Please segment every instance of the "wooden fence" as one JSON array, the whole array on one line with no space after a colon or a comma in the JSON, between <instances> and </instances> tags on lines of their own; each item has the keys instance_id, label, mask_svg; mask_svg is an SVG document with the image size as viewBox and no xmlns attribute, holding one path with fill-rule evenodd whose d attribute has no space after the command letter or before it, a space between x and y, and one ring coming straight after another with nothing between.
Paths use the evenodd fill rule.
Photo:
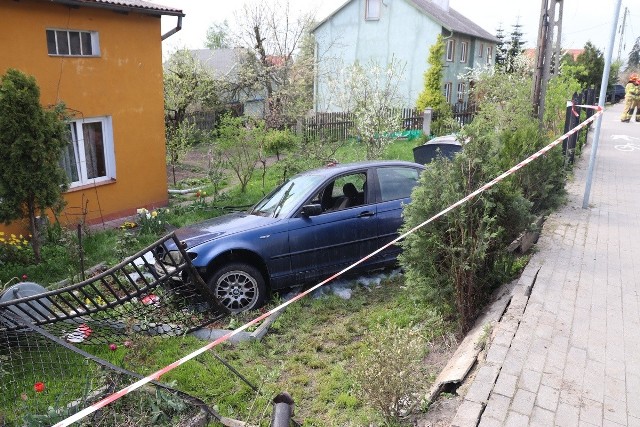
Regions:
<instances>
[{"instance_id":1,"label":"wooden fence","mask_svg":"<svg viewBox=\"0 0 640 427\"><path fill-rule=\"evenodd\" d=\"M296 133L303 136L306 140L320 138L322 137L334 139L346 139L354 134L353 113L343 112L337 112L333 113L316 113L316 115L302 119L297 123L296 129ZM418 112L415 108L405 108L399 111L403 126L403 130L423 130L424 112ZM475 106L464 103L458 103L452 106L452 111L454 119L461 125L465 125L471 122L476 112ZM398 110L389 112L389 114L397 114Z\"/></svg>"},{"instance_id":2,"label":"wooden fence","mask_svg":"<svg viewBox=\"0 0 640 427\"><path fill-rule=\"evenodd\" d=\"M343 112L336 112L332 113L317 113L313 116L300 119L294 127L297 134L308 140L321 138L336 139L346 139L354 135L354 128L353 113ZM208 131L215 129L222 115L229 113L235 116L239 116L243 113L241 104L229 106L226 110L221 112L207 111L195 111L187 114L187 119L196 125L199 130ZM399 114L402 121L402 130L408 131L413 130L423 130L424 112L419 112L414 108L405 108L401 110L390 111L389 114ZM452 105L453 118L461 125L465 125L471 122L476 112L475 106L463 102ZM438 118L434 115L433 119Z\"/></svg>"}]
</instances>

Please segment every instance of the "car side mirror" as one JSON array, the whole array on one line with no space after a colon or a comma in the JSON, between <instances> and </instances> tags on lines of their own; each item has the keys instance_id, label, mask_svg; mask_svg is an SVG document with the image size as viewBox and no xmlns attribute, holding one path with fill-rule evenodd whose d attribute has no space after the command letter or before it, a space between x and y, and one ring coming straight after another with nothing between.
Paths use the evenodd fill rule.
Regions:
<instances>
[{"instance_id":1,"label":"car side mirror","mask_svg":"<svg viewBox=\"0 0 640 427\"><path fill-rule=\"evenodd\" d=\"M310 217L319 215L323 212L322 207L320 204L309 204L303 206L301 211L301 215L305 217Z\"/></svg>"}]
</instances>

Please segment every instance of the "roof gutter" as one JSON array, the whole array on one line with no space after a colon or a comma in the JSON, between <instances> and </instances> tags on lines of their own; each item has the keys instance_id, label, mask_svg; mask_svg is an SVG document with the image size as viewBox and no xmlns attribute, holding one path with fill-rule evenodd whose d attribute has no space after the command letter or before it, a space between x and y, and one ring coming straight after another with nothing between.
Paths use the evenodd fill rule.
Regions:
<instances>
[{"instance_id":1,"label":"roof gutter","mask_svg":"<svg viewBox=\"0 0 640 427\"><path fill-rule=\"evenodd\" d=\"M87 7L108 10L123 13L133 12L150 15L159 16L165 15L183 17L184 15L181 10L173 9L156 9L115 4L103 3L96 3L78 0L50 0L51 2L68 6L74 8Z\"/></svg>"},{"instance_id":2,"label":"roof gutter","mask_svg":"<svg viewBox=\"0 0 640 427\"><path fill-rule=\"evenodd\" d=\"M176 33L182 29L182 16L178 16L177 24L175 28L172 29L166 33L161 36L161 40L163 41L172 35Z\"/></svg>"}]
</instances>

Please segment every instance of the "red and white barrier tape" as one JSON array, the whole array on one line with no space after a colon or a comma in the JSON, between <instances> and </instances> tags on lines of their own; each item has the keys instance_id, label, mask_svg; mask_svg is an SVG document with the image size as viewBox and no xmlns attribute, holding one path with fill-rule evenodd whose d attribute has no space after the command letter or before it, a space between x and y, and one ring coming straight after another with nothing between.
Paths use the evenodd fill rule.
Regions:
<instances>
[{"instance_id":1,"label":"red and white barrier tape","mask_svg":"<svg viewBox=\"0 0 640 427\"><path fill-rule=\"evenodd\" d=\"M350 270L411 234L480 194L549 151L560 143L566 138L574 134L592 122L604 112L601 106L578 105L578 107L598 110L595 114L540 150L457 202L399 236L395 239L351 265L305 291L245 324L197 350L148 376L130 385L56 424L52 427L65 427L83 418L101 408L131 392L154 380L159 380L161 376L177 367L220 344L226 341L237 334L256 324L309 294L329 282Z\"/></svg>"}]
</instances>

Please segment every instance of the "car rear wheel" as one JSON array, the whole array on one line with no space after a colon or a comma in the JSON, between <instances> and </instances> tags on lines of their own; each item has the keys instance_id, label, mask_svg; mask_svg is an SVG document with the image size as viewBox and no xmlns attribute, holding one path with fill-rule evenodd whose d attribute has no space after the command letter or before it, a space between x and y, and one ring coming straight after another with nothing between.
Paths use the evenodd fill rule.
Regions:
<instances>
[{"instance_id":1,"label":"car rear wheel","mask_svg":"<svg viewBox=\"0 0 640 427\"><path fill-rule=\"evenodd\" d=\"M266 295L266 288L264 279L261 273L254 267L250 265L242 263L233 263L225 266L218 270L209 280L208 284L218 301L233 313L238 313L260 307L264 303Z\"/></svg>"}]
</instances>

